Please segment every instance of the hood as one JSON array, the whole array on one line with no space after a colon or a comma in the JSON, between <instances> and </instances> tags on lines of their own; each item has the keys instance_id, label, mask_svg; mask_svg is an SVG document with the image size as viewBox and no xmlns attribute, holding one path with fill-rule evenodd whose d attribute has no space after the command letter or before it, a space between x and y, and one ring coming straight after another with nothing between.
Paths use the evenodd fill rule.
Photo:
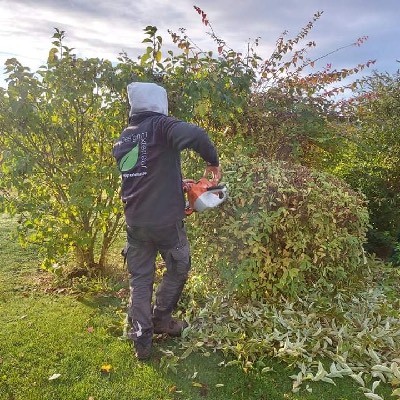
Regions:
<instances>
[{"instance_id":1,"label":"hood","mask_svg":"<svg viewBox=\"0 0 400 400\"><path fill-rule=\"evenodd\" d=\"M131 107L129 117L136 113L150 111L168 115L168 102L166 89L154 83L140 82L133 82L128 85L127 88L129 103Z\"/></svg>"}]
</instances>

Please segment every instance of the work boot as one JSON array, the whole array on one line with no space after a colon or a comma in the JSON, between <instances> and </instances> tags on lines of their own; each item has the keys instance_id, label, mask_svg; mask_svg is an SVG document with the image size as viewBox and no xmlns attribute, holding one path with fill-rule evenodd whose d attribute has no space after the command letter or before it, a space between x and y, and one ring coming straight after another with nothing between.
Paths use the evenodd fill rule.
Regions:
<instances>
[{"instance_id":1,"label":"work boot","mask_svg":"<svg viewBox=\"0 0 400 400\"><path fill-rule=\"evenodd\" d=\"M136 356L138 360L142 361L147 360L150 358L152 349L152 345L151 343L147 344L143 344L139 342L134 342L134 347Z\"/></svg>"},{"instance_id":2,"label":"work boot","mask_svg":"<svg viewBox=\"0 0 400 400\"><path fill-rule=\"evenodd\" d=\"M181 335L183 331L188 325L185 321L178 320L171 318L171 319L164 322L158 321L153 321L154 327L154 333L157 334L162 334L164 333L170 336L177 337L181 336Z\"/></svg>"}]
</instances>

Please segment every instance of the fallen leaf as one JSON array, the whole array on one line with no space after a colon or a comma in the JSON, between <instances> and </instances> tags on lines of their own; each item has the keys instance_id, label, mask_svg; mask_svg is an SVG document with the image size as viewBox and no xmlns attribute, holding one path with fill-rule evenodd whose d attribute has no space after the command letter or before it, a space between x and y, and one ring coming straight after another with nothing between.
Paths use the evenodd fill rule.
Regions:
<instances>
[{"instance_id":1,"label":"fallen leaf","mask_svg":"<svg viewBox=\"0 0 400 400\"><path fill-rule=\"evenodd\" d=\"M374 393L364 393L365 397L369 398L367 399L376 400L382 400L384 399L380 396Z\"/></svg>"},{"instance_id":2,"label":"fallen leaf","mask_svg":"<svg viewBox=\"0 0 400 400\"><path fill-rule=\"evenodd\" d=\"M101 366L101 372L105 374L109 374L111 372L112 366L111 364L105 364Z\"/></svg>"},{"instance_id":3,"label":"fallen leaf","mask_svg":"<svg viewBox=\"0 0 400 400\"><path fill-rule=\"evenodd\" d=\"M169 390L170 393L173 393L177 391L177 387L174 385L170 387Z\"/></svg>"},{"instance_id":4,"label":"fallen leaf","mask_svg":"<svg viewBox=\"0 0 400 400\"><path fill-rule=\"evenodd\" d=\"M58 378L62 375L60 374L56 373L51 376L49 378L50 381L53 380L59 379Z\"/></svg>"},{"instance_id":5,"label":"fallen leaf","mask_svg":"<svg viewBox=\"0 0 400 400\"><path fill-rule=\"evenodd\" d=\"M92 327L88 327L87 330L88 333L93 333L94 332L94 328Z\"/></svg>"}]
</instances>

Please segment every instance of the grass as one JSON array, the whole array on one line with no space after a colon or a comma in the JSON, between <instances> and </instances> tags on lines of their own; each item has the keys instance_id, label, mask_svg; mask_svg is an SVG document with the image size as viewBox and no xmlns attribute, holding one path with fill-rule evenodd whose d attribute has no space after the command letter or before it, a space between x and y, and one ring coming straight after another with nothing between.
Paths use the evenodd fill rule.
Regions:
<instances>
[{"instance_id":1,"label":"grass","mask_svg":"<svg viewBox=\"0 0 400 400\"><path fill-rule=\"evenodd\" d=\"M131 344L121 337L122 312L125 300L118 291L124 283L103 290L87 291L79 293L72 291L45 291L48 286L46 274L38 270L39 261L35 248L21 248L12 236L15 222L6 216L0 216L0 400L90 400L146 400L165 399L178 400L189 399L236 400L240 399L269 400L287 399L292 400L360 400L365 398L351 379L342 379L334 386L327 383L314 383L311 393L304 389L295 394L291 392L290 369L272 359L269 366L274 370L263 375L247 374L237 367L224 368L217 365L223 360L222 354L211 354L208 358L200 354L193 354L177 364L175 373L166 367L165 351L169 350L179 355L179 340L156 340L154 355L151 361L144 363L136 361L132 354ZM58 378L49 380L53 376Z\"/></svg>"}]
</instances>

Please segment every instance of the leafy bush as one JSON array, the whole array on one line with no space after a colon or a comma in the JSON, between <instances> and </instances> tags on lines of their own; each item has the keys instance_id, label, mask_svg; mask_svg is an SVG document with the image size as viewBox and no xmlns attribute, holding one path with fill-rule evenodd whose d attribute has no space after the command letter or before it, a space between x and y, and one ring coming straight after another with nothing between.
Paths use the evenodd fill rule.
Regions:
<instances>
[{"instance_id":1,"label":"leafy bush","mask_svg":"<svg viewBox=\"0 0 400 400\"><path fill-rule=\"evenodd\" d=\"M304 167L280 162L267 163L263 160L248 159L242 163L235 162L225 167L225 176L229 189L230 199L218 210L196 216L193 225L194 246L203 256L208 255L208 264L222 268L223 274L244 297L256 299L262 299L267 297L292 296L307 292L313 287L331 291L354 284L363 268L363 244L367 230L368 216L364 200L341 181L329 175L310 170Z\"/></svg>"},{"instance_id":2,"label":"leafy bush","mask_svg":"<svg viewBox=\"0 0 400 400\"><path fill-rule=\"evenodd\" d=\"M43 267L52 268L68 263L71 254L75 255L76 265L94 273L105 269L107 254L123 223L123 216L119 198L119 177L111 153L113 140L123 128L125 119L125 96L120 95L122 85L116 90L117 81L114 68L109 61L77 58L63 43L64 33L57 30L47 64L39 69L35 75L15 59L10 59L6 62L7 90L0 92L0 149L1 153L0 178L2 185L0 200L4 200L6 212L20 215L20 232L23 240L39 244L44 256Z\"/></svg>"},{"instance_id":3,"label":"leafy bush","mask_svg":"<svg viewBox=\"0 0 400 400\"><path fill-rule=\"evenodd\" d=\"M364 80L359 96L354 99L355 105L355 114L352 125L346 128L349 141L340 155L339 161L335 163L335 173L343 178L354 188L362 191L367 198L371 224L371 228L368 237L369 241L367 249L384 259L388 259L398 243L400 234L400 197L399 193L400 171L400 143L399 139L400 117L400 72L393 75L385 74L376 74ZM394 257L393 262L399 262Z\"/></svg>"}]
</instances>

